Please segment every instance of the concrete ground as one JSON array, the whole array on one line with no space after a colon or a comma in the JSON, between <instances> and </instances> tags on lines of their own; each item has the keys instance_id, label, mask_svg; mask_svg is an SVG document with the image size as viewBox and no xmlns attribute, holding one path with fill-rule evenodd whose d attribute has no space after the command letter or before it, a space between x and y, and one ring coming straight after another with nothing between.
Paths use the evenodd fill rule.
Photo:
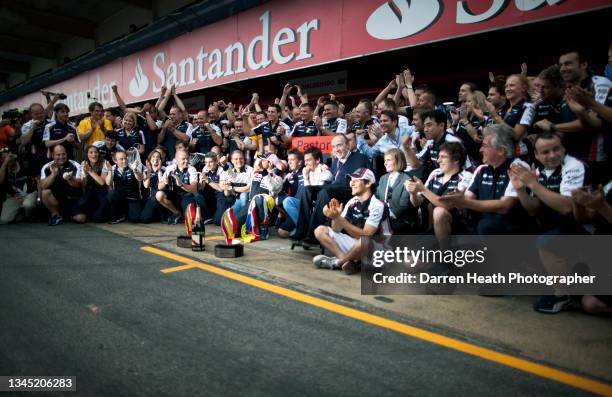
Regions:
<instances>
[{"instance_id":1,"label":"concrete ground","mask_svg":"<svg viewBox=\"0 0 612 397\"><path fill-rule=\"evenodd\" d=\"M539 315L531 309L532 297L426 296L361 296L359 276L315 269L310 261L317 251L291 250L289 242L277 238L246 245L244 258L220 259L211 254L220 229L208 226L207 252L197 253L176 247L176 237L184 227L161 225L63 225L55 228L25 224L0 227L1 251L0 276L0 371L1 375L52 374L77 375L78 395L352 395L362 393L369 395L490 395L492 390L501 395L582 395L584 390L380 328L195 269L166 274L159 271L181 263L143 251L142 246L155 247L312 296L540 364L612 385L612 319L588 316L577 309L552 316Z\"/></svg>"},{"instance_id":2,"label":"concrete ground","mask_svg":"<svg viewBox=\"0 0 612 397\"><path fill-rule=\"evenodd\" d=\"M290 242L277 237L246 245L244 258L222 259L213 256L213 245L223 241L211 240L206 242L207 251L198 253L176 247L176 235L183 233L185 227L157 224L149 225L121 224L117 225L101 225L103 229L135 239L147 244L241 272L272 280L281 280L297 289L332 297L386 312L403 320L426 328L439 330L466 340L477 340L480 344L575 372L596 377L612 383L612 319L587 315L578 308L555 315L545 315L535 312L531 307L535 297L522 296L497 298L465 295L459 296L365 296L360 293L360 277L356 275L346 275L342 272L316 269L312 264L312 257L320 252L315 249L306 251L299 247L292 251ZM207 225L207 236L222 236L219 227Z\"/></svg>"}]
</instances>

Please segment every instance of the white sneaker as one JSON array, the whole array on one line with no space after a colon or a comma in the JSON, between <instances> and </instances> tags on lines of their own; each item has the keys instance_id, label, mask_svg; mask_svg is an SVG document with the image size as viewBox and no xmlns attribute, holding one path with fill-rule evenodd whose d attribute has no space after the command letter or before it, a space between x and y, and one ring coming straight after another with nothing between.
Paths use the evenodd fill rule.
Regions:
<instances>
[{"instance_id":1,"label":"white sneaker","mask_svg":"<svg viewBox=\"0 0 612 397\"><path fill-rule=\"evenodd\" d=\"M341 268L338 263L338 259L335 257L323 255L318 255L313 258L313 264L319 268L337 270Z\"/></svg>"}]
</instances>

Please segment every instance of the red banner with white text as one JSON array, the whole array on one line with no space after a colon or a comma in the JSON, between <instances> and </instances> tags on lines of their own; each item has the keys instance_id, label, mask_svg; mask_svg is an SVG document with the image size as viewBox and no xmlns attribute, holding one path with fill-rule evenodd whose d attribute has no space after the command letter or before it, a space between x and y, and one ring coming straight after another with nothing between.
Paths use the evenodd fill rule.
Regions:
<instances>
[{"instance_id":1,"label":"red banner with white text","mask_svg":"<svg viewBox=\"0 0 612 397\"><path fill-rule=\"evenodd\" d=\"M46 89L68 95L66 101L74 114L86 113L89 102L96 100L107 106L117 105L110 86L116 83L125 102L134 103L158 97L161 87L176 84L178 93L186 92L237 81L390 50L553 18L610 6L610 0L396 0L392 1L362 0L357 3L346 0L318 0L292 2L275 0L254 8L92 70ZM2 109L27 106L32 102L42 100L40 94L34 93L2 105Z\"/></svg>"}]
</instances>

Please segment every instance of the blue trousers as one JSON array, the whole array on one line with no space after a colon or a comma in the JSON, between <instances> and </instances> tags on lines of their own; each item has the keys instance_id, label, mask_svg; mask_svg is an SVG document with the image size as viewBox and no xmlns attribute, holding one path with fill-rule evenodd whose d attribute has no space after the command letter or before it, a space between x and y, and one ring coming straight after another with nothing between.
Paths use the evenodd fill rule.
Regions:
<instances>
[{"instance_id":1,"label":"blue trousers","mask_svg":"<svg viewBox=\"0 0 612 397\"><path fill-rule=\"evenodd\" d=\"M108 200L110 207L110 220L116 220L123 216L127 213L127 219L131 222L139 222L142 208L142 202L138 199L128 199L127 192L120 190L111 190L108 195Z\"/></svg>"}]
</instances>

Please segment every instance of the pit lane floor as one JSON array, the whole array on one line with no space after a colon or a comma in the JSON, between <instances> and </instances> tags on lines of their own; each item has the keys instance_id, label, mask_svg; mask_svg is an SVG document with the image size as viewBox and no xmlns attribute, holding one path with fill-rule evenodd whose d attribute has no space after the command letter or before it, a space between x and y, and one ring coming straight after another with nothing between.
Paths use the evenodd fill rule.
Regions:
<instances>
[{"instance_id":1,"label":"pit lane floor","mask_svg":"<svg viewBox=\"0 0 612 397\"><path fill-rule=\"evenodd\" d=\"M310 304L196 267L165 273L160 270L176 268L182 262L141 249L155 245L167 252L162 234L139 237L156 240L146 244L93 226L65 225L54 228L38 225L1 226L0 305L0 375L77 375L77 394L84 395L384 395L490 395L576 395L587 394L583 384L567 384L474 356ZM295 282L230 268L227 272L288 291L302 290L305 295L383 319L389 318L400 323L411 320L376 307L317 290L298 287ZM578 374L578 380L595 381L588 390L611 393L605 379L599 379L595 367L593 374ZM468 340L474 347L483 346L494 352L497 346L488 341ZM453 332L433 327L428 331L444 337ZM116 228L135 238L137 229L128 232L130 224ZM508 351L507 346L499 346L499 350Z\"/></svg>"}]
</instances>

